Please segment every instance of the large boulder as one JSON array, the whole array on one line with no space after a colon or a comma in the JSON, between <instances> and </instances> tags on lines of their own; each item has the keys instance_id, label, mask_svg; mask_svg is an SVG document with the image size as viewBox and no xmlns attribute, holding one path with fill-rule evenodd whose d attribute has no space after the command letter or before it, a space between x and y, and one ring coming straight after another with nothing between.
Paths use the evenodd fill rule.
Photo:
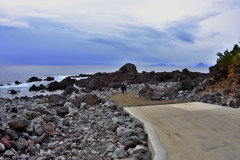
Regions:
<instances>
[{"instance_id":1,"label":"large boulder","mask_svg":"<svg viewBox=\"0 0 240 160\"><path fill-rule=\"evenodd\" d=\"M45 88L45 87L42 83L40 86L32 85L29 89L29 91L38 91L46 89Z\"/></svg>"},{"instance_id":2,"label":"large boulder","mask_svg":"<svg viewBox=\"0 0 240 160\"><path fill-rule=\"evenodd\" d=\"M76 81L76 79L72 79L69 77L68 77L64 79L60 82L55 81L49 84L46 88L46 90L50 91L61 90L65 90L67 87L72 86L73 86Z\"/></svg>"},{"instance_id":3,"label":"large boulder","mask_svg":"<svg viewBox=\"0 0 240 160\"><path fill-rule=\"evenodd\" d=\"M68 109L69 111L69 108L65 106L60 107L56 108L56 112L58 116L63 116L69 113Z\"/></svg>"},{"instance_id":4,"label":"large boulder","mask_svg":"<svg viewBox=\"0 0 240 160\"><path fill-rule=\"evenodd\" d=\"M66 96L67 95L71 95L73 92L78 93L79 93L79 89L76 88L72 86L70 86L66 88L62 94L62 95Z\"/></svg>"},{"instance_id":5,"label":"large boulder","mask_svg":"<svg viewBox=\"0 0 240 160\"><path fill-rule=\"evenodd\" d=\"M195 81L191 80L185 80L183 81L182 82L182 83L179 89L180 90L191 90L198 85L197 84Z\"/></svg>"},{"instance_id":6,"label":"large boulder","mask_svg":"<svg viewBox=\"0 0 240 160\"><path fill-rule=\"evenodd\" d=\"M33 119L37 117L41 116L41 113L33 111L29 111L26 109L24 109L23 113L23 117L29 120Z\"/></svg>"},{"instance_id":7,"label":"large boulder","mask_svg":"<svg viewBox=\"0 0 240 160\"><path fill-rule=\"evenodd\" d=\"M22 83L18 81L15 81L15 85L18 85Z\"/></svg>"},{"instance_id":8,"label":"large boulder","mask_svg":"<svg viewBox=\"0 0 240 160\"><path fill-rule=\"evenodd\" d=\"M8 93L12 95L13 95L17 94L18 91L11 89L13 90L8 90Z\"/></svg>"},{"instance_id":9,"label":"large boulder","mask_svg":"<svg viewBox=\"0 0 240 160\"><path fill-rule=\"evenodd\" d=\"M57 94L53 94L49 96L48 99L48 104L52 106L63 106L65 104L66 100L66 98L61 95Z\"/></svg>"},{"instance_id":10,"label":"large boulder","mask_svg":"<svg viewBox=\"0 0 240 160\"><path fill-rule=\"evenodd\" d=\"M15 130L18 129L23 129L27 127L30 123L29 120L26 119L22 117L18 117L20 118L12 119L8 124L10 128Z\"/></svg>"},{"instance_id":11,"label":"large boulder","mask_svg":"<svg viewBox=\"0 0 240 160\"><path fill-rule=\"evenodd\" d=\"M32 77L28 79L27 82L33 82L40 81L42 80L37 77Z\"/></svg>"},{"instance_id":12,"label":"large boulder","mask_svg":"<svg viewBox=\"0 0 240 160\"><path fill-rule=\"evenodd\" d=\"M130 63L128 63L126 64L119 69L119 72L122 73L130 73L134 74L138 73L135 65Z\"/></svg>"},{"instance_id":13,"label":"large boulder","mask_svg":"<svg viewBox=\"0 0 240 160\"><path fill-rule=\"evenodd\" d=\"M75 98L77 99L70 99L71 103L75 105L75 106L79 106L82 104L80 103L85 103L91 105L96 105L102 102L102 99L97 96L98 95L87 94L82 96Z\"/></svg>"},{"instance_id":14,"label":"large boulder","mask_svg":"<svg viewBox=\"0 0 240 160\"><path fill-rule=\"evenodd\" d=\"M53 81L54 79L54 77L47 77L47 78L43 80L45 81Z\"/></svg>"}]
</instances>

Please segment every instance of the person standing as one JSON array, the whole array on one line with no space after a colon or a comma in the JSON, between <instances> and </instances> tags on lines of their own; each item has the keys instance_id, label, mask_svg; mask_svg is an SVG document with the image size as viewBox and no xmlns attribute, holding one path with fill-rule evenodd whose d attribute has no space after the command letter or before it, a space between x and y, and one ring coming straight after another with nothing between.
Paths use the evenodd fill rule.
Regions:
<instances>
[{"instance_id":1,"label":"person standing","mask_svg":"<svg viewBox=\"0 0 240 160\"><path fill-rule=\"evenodd\" d=\"M125 82L121 85L121 89L122 93L127 92L127 83Z\"/></svg>"},{"instance_id":2,"label":"person standing","mask_svg":"<svg viewBox=\"0 0 240 160\"><path fill-rule=\"evenodd\" d=\"M124 85L124 91L127 92L127 82L125 81L123 85Z\"/></svg>"}]
</instances>

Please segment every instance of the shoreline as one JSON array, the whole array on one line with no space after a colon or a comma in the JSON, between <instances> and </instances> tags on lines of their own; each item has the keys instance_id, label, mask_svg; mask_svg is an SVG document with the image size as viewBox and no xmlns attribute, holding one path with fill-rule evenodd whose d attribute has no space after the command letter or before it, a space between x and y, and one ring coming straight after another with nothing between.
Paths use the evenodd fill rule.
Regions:
<instances>
[{"instance_id":1,"label":"shoreline","mask_svg":"<svg viewBox=\"0 0 240 160\"><path fill-rule=\"evenodd\" d=\"M84 93L74 93L66 96L56 95L31 97L10 99L0 99L1 110L0 145L0 158L11 159L27 158L56 159L102 159L100 158L109 159L116 158L121 159L132 156L143 157L150 160L151 154L147 147L146 135L141 124L137 123L123 112L123 108L103 99L92 94Z\"/></svg>"},{"instance_id":2,"label":"shoreline","mask_svg":"<svg viewBox=\"0 0 240 160\"><path fill-rule=\"evenodd\" d=\"M231 101L233 101L233 95L226 90L214 90L208 86L209 82L209 74L194 72L184 69L182 71L162 72L146 72L138 73L135 66L131 64L127 64L114 73L98 73L91 75L87 78L77 80L70 77L66 77L61 81L50 81L49 85L43 86L42 90L53 91L61 90L61 93L43 96L39 90L40 95L30 97L0 98L1 111L0 115L0 158L11 159L27 158L44 159L98 159L102 158L107 159L121 159L135 157L150 159L151 153L148 149L147 136L142 125L133 120L127 114L123 112L123 106L150 105L148 104L187 102L203 102L225 106L231 106ZM126 83L127 92L122 94L120 89L123 83ZM39 81L35 76L30 80ZM39 89L41 86L35 86L35 89ZM87 75L78 75L79 78Z\"/></svg>"}]
</instances>

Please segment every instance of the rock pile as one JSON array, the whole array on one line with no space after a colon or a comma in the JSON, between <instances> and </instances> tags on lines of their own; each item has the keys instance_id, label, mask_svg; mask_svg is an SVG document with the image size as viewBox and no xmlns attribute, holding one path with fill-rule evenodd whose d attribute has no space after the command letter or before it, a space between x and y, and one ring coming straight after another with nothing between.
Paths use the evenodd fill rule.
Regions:
<instances>
[{"instance_id":1,"label":"rock pile","mask_svg":"<svg viewBox=\"0 0 240 160\"><path fill-rule=\"evenodd\" d=\"M68 96L57 95L53 95L46 97L42 96L31 98L26 97L13 99L0 99L1 112L0 113L0 159L8 160L13 159L44 160L47 159L55 159L59 160L70 159L74 160L85 159L99 160L100 159L128 159L135 160L140 159L147 160L151 159L151 154L147 148L146 135L141 124L137 123L122 111L122 107L116 106L111 101L105 101L95 95L89 94L78 94L74 93Z\"/></svg>"}]
</instances>

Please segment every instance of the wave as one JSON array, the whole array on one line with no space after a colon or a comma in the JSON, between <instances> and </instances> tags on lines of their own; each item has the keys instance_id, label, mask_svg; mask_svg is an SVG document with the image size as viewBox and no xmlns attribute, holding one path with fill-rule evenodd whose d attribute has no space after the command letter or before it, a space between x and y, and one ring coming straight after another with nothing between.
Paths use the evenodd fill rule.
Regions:
<instances>
[{"instance_id":1,"label":"wave","mask_svg":"<svg viewBox=\"0 0 240 160\"><path fill-rule=\"evenodd\" d=\"M42 84L46 86L53 81L39 81L35 82L26 82L16 85L15 83L7 84L0 86L0 98L13 98L17 96L19 97L24 96L29 96L29 97L42 94L45 95L56 93L60 93L63 91L51 92L45 91L44 93L38 92L29 92L29 88L33 85L37 85L38 86ZM58 76L54 76L54 81L58 81L59 82L63 80L65 78L69 76L70 75L60 75ZM9 90L14 90L19 91L17 95L11 95L7 92L9 92ZM87 78L88 77L75 78L77 77L72 77L70 78L78 80ZM41 79L46 79L47 77L43 78Z\"/></svg>"}]
</instances>

